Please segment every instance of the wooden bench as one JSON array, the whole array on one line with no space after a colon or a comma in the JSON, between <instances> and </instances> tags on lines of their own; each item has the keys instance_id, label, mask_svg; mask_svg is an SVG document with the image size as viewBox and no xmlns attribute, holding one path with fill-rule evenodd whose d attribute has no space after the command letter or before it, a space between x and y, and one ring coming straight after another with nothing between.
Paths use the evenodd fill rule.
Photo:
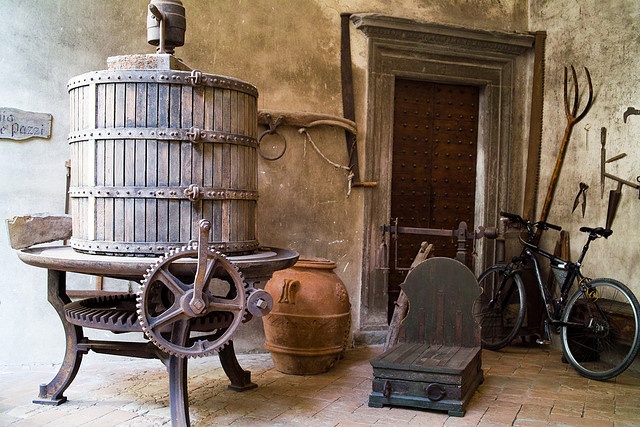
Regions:
<instances>
[{"instance_id":1,"label":"wooden bench","mask_svg":"<svg viewBox=\"0 0 640 427\"><path fill-rule=\"evenodd\" d=\"M468 268L458 261L448 258L430 258L416 266L407 276L401 287L409 299L409 310L403 325L405 329L405 341L397 344L371 361L374 377L369 402L369 407L400 406L448 411L451 416L464 416L467 404L482 381L480 329L472 317L472 305L480 293L476 279Z\"/></svg>"}]
</instances>

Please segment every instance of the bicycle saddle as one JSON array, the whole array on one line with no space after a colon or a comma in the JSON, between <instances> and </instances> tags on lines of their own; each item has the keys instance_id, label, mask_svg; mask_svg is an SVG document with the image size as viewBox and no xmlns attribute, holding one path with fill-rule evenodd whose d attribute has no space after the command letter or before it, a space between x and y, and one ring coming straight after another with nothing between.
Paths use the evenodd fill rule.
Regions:
<instances>
[{"instance_id":1,"label":"bicycle saddle","mask_svg":"<svg viewBox=\"0 0 640 427\"><path fill-rule=\"evenodd\" d=\"M585 232L599 236L601 236L607 238L614 233L611 229L606 229L602 227L593 228L585 227L581 227L580 230L581 232Z\"/></svg>"}]
</instances>

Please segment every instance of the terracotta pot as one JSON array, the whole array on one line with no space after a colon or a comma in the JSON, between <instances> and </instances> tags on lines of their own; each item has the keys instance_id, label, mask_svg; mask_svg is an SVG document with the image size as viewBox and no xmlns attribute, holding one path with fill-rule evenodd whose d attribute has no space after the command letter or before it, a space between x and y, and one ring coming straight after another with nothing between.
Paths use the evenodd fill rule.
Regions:
<instances>
[{"instance_id":1,"label":"terracotta pot","mask_svg":"<svg viewBox=\"0 0 640 427\"><path fill-rule=\"evenodd\" d=\"M265 347L271 354L276 369L282 373L301 375L325 373L333 366L343 352L348 341L351 321L349 296L343 282L333 271L336 266L334 262L318 258L301 258L293 267L275 272L264 289L273 297L274 305L269 315L263 317L266 340Z\"/></svg>"}]
</instances>

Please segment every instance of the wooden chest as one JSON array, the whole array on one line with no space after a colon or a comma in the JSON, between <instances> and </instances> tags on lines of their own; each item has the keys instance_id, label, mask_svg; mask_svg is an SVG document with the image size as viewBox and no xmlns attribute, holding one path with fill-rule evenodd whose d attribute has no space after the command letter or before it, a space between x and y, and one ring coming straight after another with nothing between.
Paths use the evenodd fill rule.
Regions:
<instances>
[{"instance_id":1,"label":"wooden chest","mask_svg":"<svg viewBox=\"0 0 640 427\"><path fill-rule=\"evenodd\" d=\"M370 362L373 368L374 379L368 405L376 408L385 405L406 406L447 411L451 416L463 416L468 402L483 379L481 364L481 351L479 347L440 346L424 344L405 343L395 346Z\"/></svg>"},{"instance_id":2,"label":"wooden chest","mask_svg":"<svg viewBox=\"0 0 640 427\"><path fill-rule=\"evenodd\" d=\"M480 291L473 273L463 264L451 258L431 258L422 262L409 272L402 287L409 301L409 310L403 324L405 341L397 344L371 361L374 378L368 406L375 407L393 405L446 411L453 416L463 416L467 405L476 390L483 380L480 339L480 330L473 317L472 306Z\"/></svg>"},{"instance_id":3,"label":"wooden chest","mask_svg":"<svg viewBox=\"0 0 640 427\"><path fill-rule=\"evenodd\" d=\"M258 248L255 230L255 213L257 198L257 91L255 87L239 80L190 70L169 55L130 55L111 62L108 70L92 72L75 77L69 83L71 126L69 138L71 153L70 208L73 219L73 235L69 243L75 249L92 253L159 255L197 239L197 222L206 218L212 225L210 245L225 253L248 253Z\"/></svg>"}]
</instances>

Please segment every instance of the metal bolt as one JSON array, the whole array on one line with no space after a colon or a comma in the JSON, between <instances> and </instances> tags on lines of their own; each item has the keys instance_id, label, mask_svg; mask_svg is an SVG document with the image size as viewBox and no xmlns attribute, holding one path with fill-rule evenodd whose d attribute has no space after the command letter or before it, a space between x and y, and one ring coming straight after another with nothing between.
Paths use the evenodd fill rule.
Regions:
<instances>
[{"instance_id":1,"label":"metal bolt","mask_svg":"<svg viewBox=\"0 0 640 427\"><path fill-rule=\"evenodd\" d=\"M193 301L192 301L190 305L193 310L196 314L201 314L205 308L205 304L203 300L201 299L197 299Z\"/></svg>"}]
</instances>

